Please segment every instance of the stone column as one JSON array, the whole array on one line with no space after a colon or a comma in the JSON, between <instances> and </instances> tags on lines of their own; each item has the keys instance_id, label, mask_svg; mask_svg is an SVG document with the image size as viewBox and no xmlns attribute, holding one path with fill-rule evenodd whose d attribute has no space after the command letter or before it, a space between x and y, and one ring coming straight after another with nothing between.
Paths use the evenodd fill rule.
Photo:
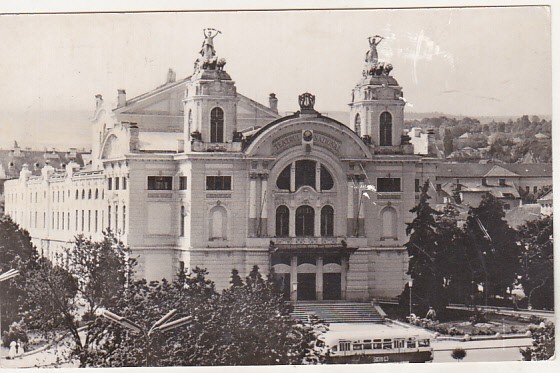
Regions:
<instances>
[{"instance_id":1,"label":"stone column","mask_svg":"<svg viewBox=\"0 0 560 373\"><path fill-rule=\"evenodd\" d=\"M347 204L347 236L354 236L354 224L355 220L354 213L354 185L353 181L352 176L347 176L347 191L348 195Z\"/></svg>"},{"instance_id":2,"label":"stone column","mask_svg":"<svg viewBox=\"0 0 560 373\"><path fill-rule=\"evenodd\" d=\"M256 233L255 229L256 225L257 210L256 199L256 184L257 174L250 174L249 195L249 211L248 232L250 237L254 237Z\"/></svg>"},{"instance_id":3,"label":"stone column","mask_svg":"<svg viewBox=\"0 0 560 373\"><path fill-rule=\"evenodd\" d=\"M289 218L289 237L294 237L296 236L295 231L296 219L295 215L296 213L296 209L290 209Z\"/></svg>"},{"instance_id":4,"label":"stone column","mask_svg":"<svg viewBox=\"0 0 560 373\"><path fill-rule=\"evenodd\" d=\"M295 192L296 187L295 178L295 170L296 172L295 166L295 162L292 162L290 166L290 190L291 192Z\"/></svg>"},{"instance_id":5,"label":"stone column","mask_svg":"<svg viewBox=\"0 0 560 373\"><path fill-rule=\"evenodd\" d=\"M315 188L317 192L321 192L320 172L321 168L320 166L321 166L319 162L316 162L316 166L315 173L316 177Z\"/></svg>"},{"instance_id":6,"label":"stone column","mask_svg":"<svg viewBox=\"0 0 560 373\"><path fill-rule=\"evenodd\" d=\"M368 198L363 197L362 193L363 193L365 185L364 181L364 177L362 176L359 181L359 200L358 223L358 236L365 236L365 208L364 204L366 203L367 199Z\"/></svg>"},{"instance_id":7,"label":"stone column","mask_svg":"<svg viewBox=\"0 0 560 373\"><path fill-rule=\"evenodd\" d=\"M268 189L267 182L268 174L261 174L261 203L260 210L261 208L260 215L260 237L264 237L268 236L268 221L267 217L268 213L268 200L270 197L268 193Z\"/></svg>"},{"instance_id":8,"label":"stone column","mask_svg":"<svg viewBox=\"0 0 560 373\"><path fill-rule=\"evenodd\" d=\"M341 299L346 300L347 298L346 290L347 286L347 275L348 261L348 257L344 255L341 258Z\"/></svg>"},{"instance_id":9,"label":"stone column","mask_svg":"<svg viewBox=\"0 0 560 373\"><path fill-rule=\"evenodd\" d=\"M314 237L320 237L321 235L320 229L321 227L321 210L319 206L315 206L317 207L314 207L315 214L314 221Z\"/></svg>"},{"instance_id":10,"label":"stone column","mask_svg":"<svg viewBox=\"0 0 560 373\"><path fill-rule=\"evenodd\" d=\"M293 301L297 301L297 256L292 254L291 259L291 263L290 284L290 300Z\"/></svg>"},{"instance_id":11,"label":"stone column","mask_svg":"<svg viewBox=\"0 0 560 373\"><path fill-rule=\"evenodd\" d=\"M316 266L316 294L317 300L323 300L323 259L322 255L317 257Z\"/></svg>"}]
</instances>

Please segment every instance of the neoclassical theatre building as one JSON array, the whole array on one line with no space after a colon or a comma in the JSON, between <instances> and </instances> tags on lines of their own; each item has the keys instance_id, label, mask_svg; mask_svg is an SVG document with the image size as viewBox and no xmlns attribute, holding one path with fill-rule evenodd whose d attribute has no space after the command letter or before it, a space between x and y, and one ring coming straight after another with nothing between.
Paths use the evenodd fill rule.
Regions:
<instances>
[{"instance_id":1,"label":"neoclassical theatre building","mask_svg":"<svg viewBox=\"0 0 560 373\"><path fill-rule=\"evenodd\" d=\"M105 227L117 232L138 259L137 275L152 280L172 277L182 268L205 267L219 289L227 287L234 267L244 276L257 264L263 272L273 271L288 300L367 300L378 297L393 297L400 294L408 278L405 224L413 219L411 211L418 198L418 186L434 175L437 161L434 157L416 155L408 137L403 134L403 89L391 74L392 66L378 62L375 39L370 45L362 76L351 93L349 127L314 110L315 96L308 93L299 96L299 111L283 117L278 114L276 97L271 93L268 107L237 93L235 83L225 69L225 60L217 56L212 40L216 34L209 30L191 77L178 81L171 69L164 85L129 100L124 90L119 91L117 108L109 108L98 94L92 125L92 163L82 168L71 162L58 170L48 165L36 172L25 166L19 178L6 182L6 212L28 230L43 255L52 256L80 233L97 238Z\"/></svg>"}]
</instances>

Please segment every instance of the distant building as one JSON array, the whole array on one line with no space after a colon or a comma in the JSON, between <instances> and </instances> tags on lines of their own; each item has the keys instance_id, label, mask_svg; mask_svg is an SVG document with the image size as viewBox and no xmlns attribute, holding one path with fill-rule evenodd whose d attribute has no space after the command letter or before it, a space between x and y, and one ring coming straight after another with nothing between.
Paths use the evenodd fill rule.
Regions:
<instances>
[{"instance_id":1,"label":"distant building","mask_svg":"<svg viewBox=\"0 0 560 373\"><path fill-rule=\"evenodd\" d=\"M548 216L552 215L553 211L553 191L552 189L549 191L537 200L537 202L540 206L540 214L543 215Z\"/></svg>"}]
</instances>

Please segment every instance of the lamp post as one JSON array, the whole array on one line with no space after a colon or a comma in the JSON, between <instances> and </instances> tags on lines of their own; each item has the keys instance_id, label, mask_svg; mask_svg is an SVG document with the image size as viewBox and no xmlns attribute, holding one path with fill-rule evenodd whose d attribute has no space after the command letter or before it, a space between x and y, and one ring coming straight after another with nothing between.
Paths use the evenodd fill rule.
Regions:
<instances>
[{"instance_id":1,"label":"lamp post","mask_svg":"<svg viewBox=\"0 0 560 373\"><path fill-rule=\"evenodd\" d=\"M15 277L19 275L19 271L17 270L11 269L6 272L2 274L0 274L0 283ZM0 304L0 341L1 343L2 327L2 320L1 322L2 317L1 306L1 301Z\"/></svg>"},{"instance_id":2,"label":"lamp post","mask_svg":"<svg viewBox=\"0 0 560 373\"><path fill-rule=\"evenodd\" d=\"M176 314L177 310L173 309L153 324L151 328L147 330L126 318L106 310L101 313L102 316L130 330L135 333L142 333L144 336L146 341L145 362L146 367L150 366L150 357L149 353L150 343L150 336L155 329L163 332L189 324L192 322L192 316L188 316L172 321L168 321Z\"/></svg>"},{"instance_id":3,"label":"lamp post","mask_svg":"<svg viewBox=\"0 0 560 373\"><path fill-rule=\"evenodd\" d=\"M412 314L412 291L413 281L411 278L408 282L409 290L409 316L413 315Z\"/></svg>"}]
</instances>

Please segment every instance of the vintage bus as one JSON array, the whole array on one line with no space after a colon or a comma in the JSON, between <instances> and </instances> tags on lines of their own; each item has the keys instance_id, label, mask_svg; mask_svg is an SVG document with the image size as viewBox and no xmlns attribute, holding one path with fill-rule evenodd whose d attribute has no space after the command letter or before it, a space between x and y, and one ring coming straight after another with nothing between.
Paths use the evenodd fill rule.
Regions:
<instances>
[{"instance_id":1,"label":"vintage bus","mask_svg":"<svg viewBox=\"0 0 560 373\"><path fill-rule=\"evenodd\" d=\"M329 325L329 331L322 336L322 340L330 351L330 355L326 362L334 364L343 363L375 363L398 362L413 362L418 363L429 362L433 361L433 349L430 344L433 335L423 329L390 322L376 324L364 324L334 323Z\"/></svg>"}]
</instances>

